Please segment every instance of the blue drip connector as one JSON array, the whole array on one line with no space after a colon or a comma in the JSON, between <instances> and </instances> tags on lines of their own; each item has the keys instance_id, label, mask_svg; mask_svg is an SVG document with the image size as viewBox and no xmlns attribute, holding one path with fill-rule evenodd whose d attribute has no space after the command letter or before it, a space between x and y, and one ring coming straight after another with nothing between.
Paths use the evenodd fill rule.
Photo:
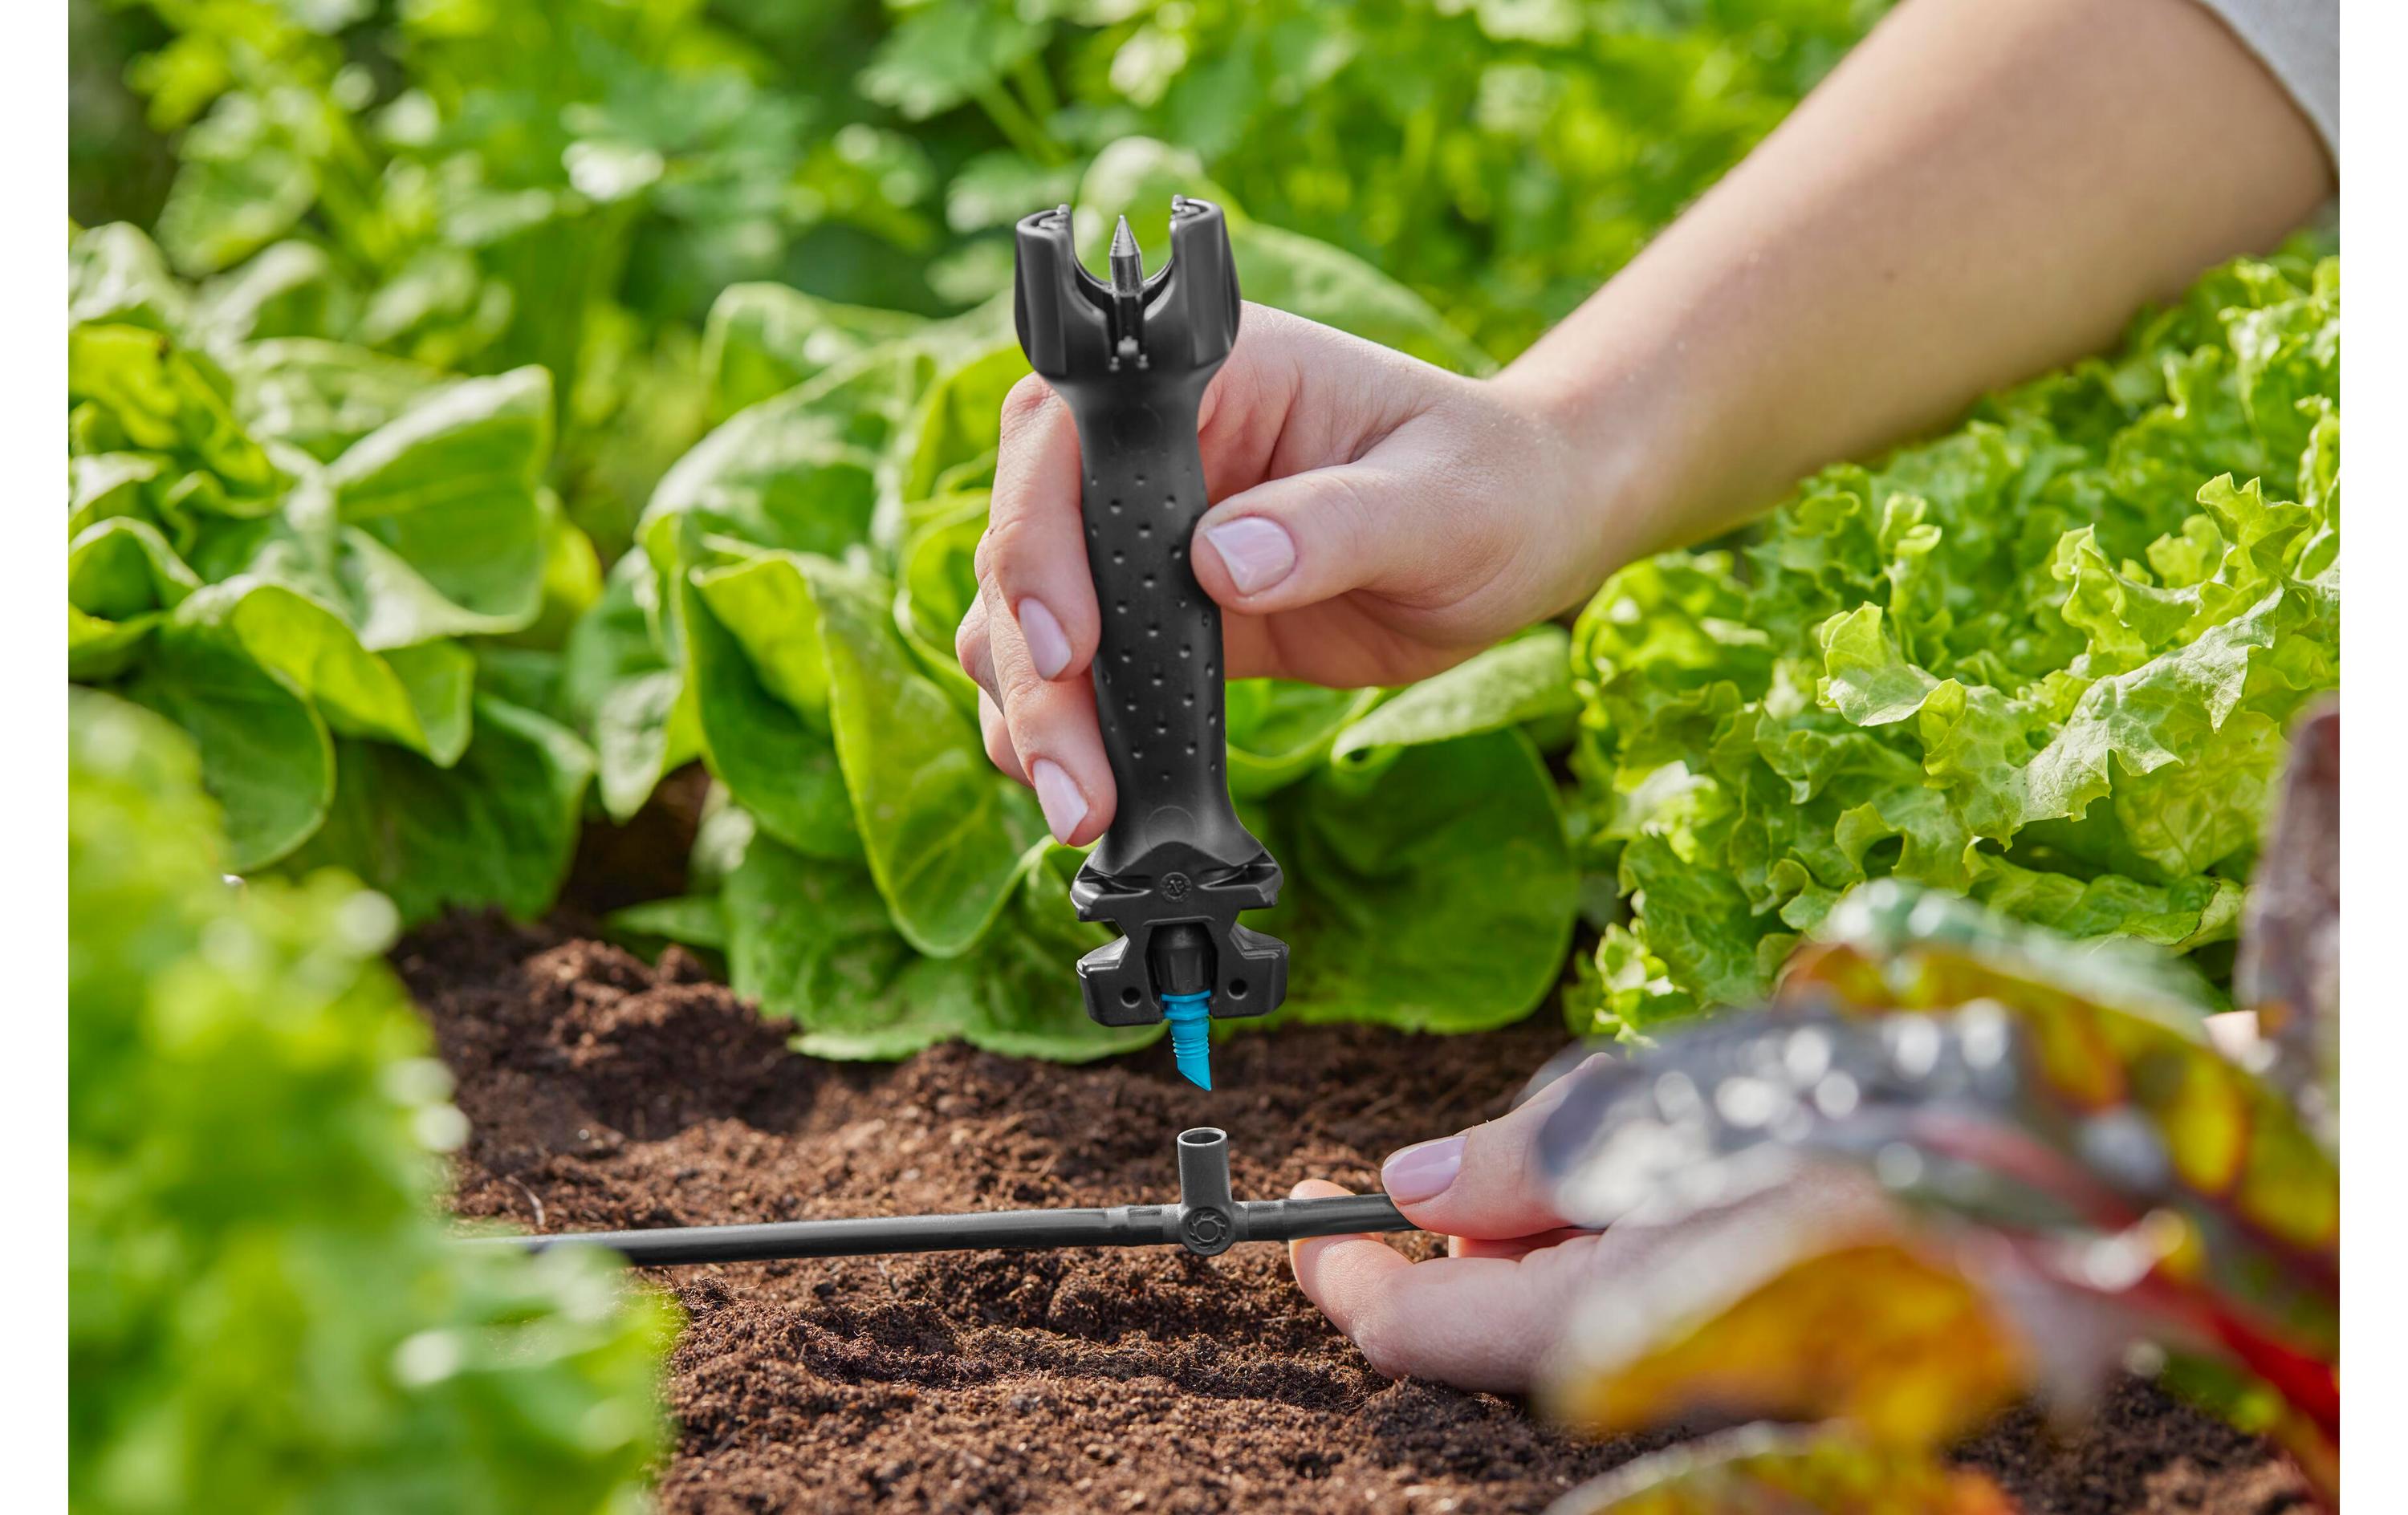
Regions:
<instances>
[{"instance_id":1,"label":"blue drip connector","mask_svg":"<svg viewBox=\"0 0 2408 1515\"><path fill-rule=\"evenodd\" d=\"M1185 994L1160 995L1170 1035L1175 1062L1182 1075L1198 1087L1209 1091L1212 1087L1211 1074L1210 991Z\"/></svg>"}]
</instances>

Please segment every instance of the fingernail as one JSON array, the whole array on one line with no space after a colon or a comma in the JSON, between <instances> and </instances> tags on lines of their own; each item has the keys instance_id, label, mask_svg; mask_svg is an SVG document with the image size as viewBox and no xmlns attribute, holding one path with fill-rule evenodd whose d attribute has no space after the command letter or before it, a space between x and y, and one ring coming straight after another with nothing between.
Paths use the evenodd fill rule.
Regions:
<instances>
[{"instance_id":1,"label":"fingernail","mask_svg":"<svg viewBox=\"0 0 2408 1515\"><path fill-rule=\"evenodd\" d=\"M1049 828L1056 839L1066 843L1088 813L1088 807L1079 789L1063 769L1051 760L1039 759L1030 765L1029 775Z\"/></svg>"},{"instance_id":2,"label":"fingernail","mask_svg":"<svg viewBox=\"0 0 2408 1515\"><path fill-rule=\"evenodd\" d=\"M1383 1187L1392 1199L1401 1203L1412 1203L1434 1197L1450 1186L1461 1167L1465 1147L1465 1136L1460 1135L1415 1144L1392 1154L1383 1165Z\"/></svg>"},{"instance_id":3,"label":"fingernail","mask_svg":"<svg viewBox=\"0 0 2408 1515\"><path fill-rule=\"evenodd\" d=\"M1220 555L1241 593L1254 593L1277 584L1294 569L1297 552L1288 533L1275 522L1260 517L1240 517L1206 528L1204 536Z\"/></svg>"},{"instance_id":4,"label":"fingernail","mask_svg":"<svg viewBox=\"0 0 2408 1515\"><path fill-rule=\"evenodd\" d=\"M1031 597L1020 601L1015 611L1023 637L1040 678L1051 680L1058 677L1070 663L1071 650L1061 625L1042 602Z\"/></svg>"}]
</instances>

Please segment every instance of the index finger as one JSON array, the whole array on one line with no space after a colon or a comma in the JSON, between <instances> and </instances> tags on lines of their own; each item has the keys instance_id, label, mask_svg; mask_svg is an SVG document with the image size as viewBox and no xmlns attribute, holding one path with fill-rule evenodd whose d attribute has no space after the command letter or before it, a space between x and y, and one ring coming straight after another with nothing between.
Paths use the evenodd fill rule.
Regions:
<instances>
[{"instance_id":1,"label":"index finger","mask_svg":"<svg viewBox=\"0 0 2408 1515\"><path fill-rule=\"evenodd\" d=\"M1087 668L1099 637L1099 617L1082 535L1080 444L1070 408L1041 378L1032 374L1017 382L1003 403L995 486L991 493L988 526L976 553L977 575L996 604L1013 618L1038 674L1049 682L1074 677Z\"/></svg>"}]
</instances>

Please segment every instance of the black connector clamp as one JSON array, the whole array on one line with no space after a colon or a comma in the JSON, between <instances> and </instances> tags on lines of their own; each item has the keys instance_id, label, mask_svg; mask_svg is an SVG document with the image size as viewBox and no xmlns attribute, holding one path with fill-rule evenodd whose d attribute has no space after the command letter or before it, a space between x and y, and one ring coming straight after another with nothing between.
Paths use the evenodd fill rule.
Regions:
<instances>
[{"instance_id":1,"label":"black connector clamp","mask_svg":"<svg viewBox=\"0 0 2408 1515\"><path fill-rule=\"evenodd\" d=\"M964 1250L1031 1250L1068 1247L1182 1246L1197 1255L1212 1256L1237 1243L1415 1229L1384 1193L1285 1200L1239 1201L1232 1198L1227 1137L1215 1127L1182 1131L1176 1141L1181 1191L1179 1204L845 1219L546 1236L479 1237L463 1244L540 1252L569 1245L608 1249L636 1265L652 1266Z\"/></svg>"},{"instance_id":2,"label":"black connector clamp","mask_svg":"<svg viewBox=\"0 0 2408 1515\"><path fill-rule=\"evenodd\" d=\"M1068 206L1026 217L1017 224L1016 331L1032 365L1069 405L1081 441L1085 542L1103 626L1093 670L1098 717L1118 794L1116 816L1072 883L1080 918L1111 922L1124 936L1089 953L1077 965L1087 1012L1100 1023L1126 1026L1170 1019L1182 1072L1209 1088L1207 1017L1260 1016L1280 1005L1287 986L1285 944L1237 923L1238 912L1275 903L1281 869L1236 816L1227 790L1221 611L1197 582L1186 549L1207 502L1197 429L1201 395L1237 340L1241 304L1223 212L1205 200L1173 198L1170 259L1149 278L1125 219L1113 237L1107 284L1080 264Z\"/></svg>"}]
</instances>

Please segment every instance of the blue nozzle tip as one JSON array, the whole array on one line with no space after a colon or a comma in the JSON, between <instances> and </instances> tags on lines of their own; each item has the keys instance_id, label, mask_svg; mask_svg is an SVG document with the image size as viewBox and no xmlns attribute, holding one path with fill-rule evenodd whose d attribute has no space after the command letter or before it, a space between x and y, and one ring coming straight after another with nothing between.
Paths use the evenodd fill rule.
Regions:
<instances>
[{"instance_id":1,"label":"blue nozzle tip","mask_svg":"<svg viewBox=\"0 0 2408 1515\"><path fill-rule=\"evenodd\" d=\"M1162 996L1166 1021L1169 1026L1175 1062L1180 1073L1195 1085L1207 1091L1211 1090L1209 992L1200 993Z\"/></svg>"}]
</instances>

